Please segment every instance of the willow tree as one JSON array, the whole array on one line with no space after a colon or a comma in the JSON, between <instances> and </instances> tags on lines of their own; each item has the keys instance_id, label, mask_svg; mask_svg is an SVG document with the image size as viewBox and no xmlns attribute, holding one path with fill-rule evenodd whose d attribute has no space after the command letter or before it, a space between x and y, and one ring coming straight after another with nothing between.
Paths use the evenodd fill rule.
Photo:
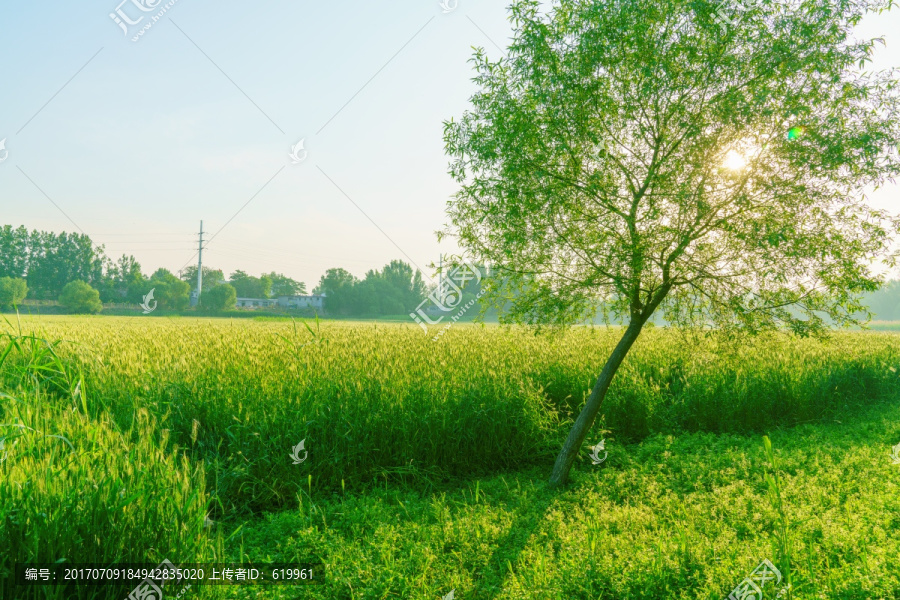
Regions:
<instances>
[{"instance_id":1,"label":"willow tree","mask_svg":"<svg viewBox=\"0 0 900 600\"><path fill-rule=\"evenodd\" d=\"M649 319L657 312L673 325L756 332L778 328L806 336L857 322L861 294L878 288L880 264L894 264L900 220L869 206L865 194L897 176L900 105L894 73L865 71L878 40L857 40L852 30L866 12L888 10L892 0L758 0L751 6L726 8L698 0L557 0L543 9L536 0L518 0L509 8L514 30L507 56L494 62L480 49L474 55L476 91L467 112L445 124L445 144L460 189L448 206L448 231L474 259L492 264L505 278L487 293L507 322L569 325L589 318L600 304L627 325L597 379L556 461L550 483L564 483L618 369Z\"/></svg>"}]
</instances>

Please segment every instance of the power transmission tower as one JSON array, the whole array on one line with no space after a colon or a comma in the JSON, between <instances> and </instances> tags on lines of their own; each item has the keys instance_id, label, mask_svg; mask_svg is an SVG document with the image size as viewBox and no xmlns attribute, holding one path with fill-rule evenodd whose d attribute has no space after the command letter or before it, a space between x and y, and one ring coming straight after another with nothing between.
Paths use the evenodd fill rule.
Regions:
<instances>
[{"instance_id":1,"label":"power transmission tower","mask_svg":"<svg viewBox=\"0 0 900 600\"><path fill-rule=\"evenodd\" d=\"M203 239L203 221L201 219L200 226L198 257L197 280L197 286L195 294L191 297L191 306L196 307L199 303L200 297L202 290L202 261Z\"/></svg>"}]
</instances>

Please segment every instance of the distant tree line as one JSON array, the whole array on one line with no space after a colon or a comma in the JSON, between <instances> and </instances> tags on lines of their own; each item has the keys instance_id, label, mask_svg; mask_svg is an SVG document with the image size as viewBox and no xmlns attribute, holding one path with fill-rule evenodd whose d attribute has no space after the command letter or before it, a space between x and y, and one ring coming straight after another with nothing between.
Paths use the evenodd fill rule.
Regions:
<instances>
[{"instance_id":1,"label":"distant tree line","mask_svg":"<svg viewBox=\"0 0 900 600\"><path fill-rule=\"evenodd\" d=\"M246 298L274 298L285 296L305 295L307 292L305 283L296 281L284 275L273 272L256 277L252 276L241 270L234 271L227 280L221 270L203 267L202 285L204 293L218 285L228 283L235 289L237 297ZM197 277L197 268L194 264L182 270L182 279L195 287Z\"/></svg>"},{"instance_id":2,"label":"distant tree line","mask_svg":"<svg viewBox=\"0 0 900 600\"><path fill-rule=\"evenodd\" d=\"M57 300L71 312L98 313L104 303L140 304L153 291L152 301L161 309L179 311L188 308L197 279L197 266L186 267L178 276L163 267L146 276L134 256L123 255L115 261L107 257L103 246L95 245L86 234L45 232L7 225L0 227L0 308L15 307L24 300ZM329 313L348 316L377 315L403 315L415 310L432 290L426 285L420 272L403 261L395 260L380 270L370 270L363 279L358 279L343 268L328 269L313 293L326 294L325 307ZM272 298L307 294L305 284L273 271L256 277L238 269L227 278L222 270L204 266L200 304L202 309L218 311L234 308L237 298ZM470 288L464 296L475 296Z\"/></svg>"},{"instance_id":3,"label":"distant tree line","mask_svg":"<svg viewBox=\"0 0 900 600\"><path fill-rule=\"evenodd\" d=\"M426 284L420 271L412 269L411 265L395 259L381 270L369 270L363 279L358 279L343 268L328 269L313 292L325 295L325 307L329 314L349 316L377 316L381 315L404 316L420 308L436 317L444 314L439 306L428 298L442 297L450 312L456 312L462 307L468 305L467 313L472 318L480 312L480 307L475 307L479 297L483 281L476 281L475 276L470 276L468 281L461 283L461 294L457 294L455 288L449 287L441 295L436 284ZM484 266L476 267L486 280L490 276ZM450 278L449 269L444 273L444 281Z\"/></svg>"},{"instance_id":4,"label":"distant tree line","mask_svg":"<svg viewBox=\"0 0 900 600\"><path fill-rule=\"evenodd\" d=\"M36 230L29 232L23 226L15 229L7 225L0 228L0 278L27 279L28 298L39 299L57 299L64 286L71 281L80 280L96 287L102 284L104 260L102 249L96 248L88 236L83 234L45 232Z\"/></svg>"},{"instance_id":5,"label":"distant tree line","mask_svg":"<svg viewBox=\"0 0 900 600\"><path fill-rule=\"evenodd\" d=\"M887 280L879 290L863 295L861 302L872 313L872 320L881 321L900 321L900 280ZM608 314L604 313L604 307L601 303L595 314L595 322L604 322L608 320L614 324L622 324L623 320L610 319ZM666 324L665 320L660 317L651 322L657 324ZM864 315L858 314L860 318Z\"/></svg>"},{"instance_id":6,"label":"distant tree line","mask_svg":"<svg viewBox=\"0 0 900 600\"><path fill-rule=\"evenodd\" d=\"M191 293L196 282L197 266L188 267L178 276L162 267L148 276L143 275L141 266L133 256L124 255L114 261L105 255L104 247L95 245L88 235L63 232L59 234L5 225L0 228L0 309L19 305L26 298L34 300L56 300L73 312L98 313L103 303L141 303L151 290L157 306L169 310L183 310L190 305ZM203 267L203 288L200 299L201 308L223 310L234 307L237 297L265 298L306 294L305 284L275 272L255 277L236 270L227 281L222 271Z\"/></svg>"},{"instance_id":7,"label":"distant tree line","mask_svg":"<svg viewBox=\"0 0 900 600\"><path fill-rule=\"evenodd\" d=\"M875 292L866 295L863 302L873 314L873 319L885 321L900 321L900 281L896 280L890 280L882 288Z\"/></svg>"},{"instance_id":8,"label":"distant tree line","mask_svg":"<svg viewBox=\"0 0 900 600\"><path fill-rule=\"evenodd\" d=\"M381 270L369 270L361 281L343 268L331 268L322 276L313 293L325 295L325 308L331 314L352 316L375 315L402 315L409 312L425 299L427 290L420 271L414 271L410 265L402 261L394 260Z\"/></svg>"},{"instance_id":9,"label":"distant tree line","mask_svg":"<svg viewBox=\"0 0 900 600\"><path fill-rule=\"evenodd\" d=\"M163 267L146 277L134 256L124 255L114 262L105 255L103 246L95 246L88 235L64 232L59 234L5 225L0 228L0 308L11 308L26 300L57 300L74 312L99 312L102 303L120 303L139 304L152 289L159 308L176 311L187 309L196 282L197 266L189 266L177 276ZM330 268L321 278L313 293L326 295L325 307L329 314L345 316L405 315L415 310L435 288L425 284L421 272L396 259L380 270L371 270L360 280L343 268ZM274 271L255 277L237 269L227 279L222 270L203 266L203 288L200 300L201 308L216 311L233 308L237 298L272 298L307 294L306 285ZM900 321L900 280L890 280L879 290L865 296L863 304L869 307L875 320ZM480 285L473 283L463 290L462 306L479 295Z\"/></svg>"}]
</instances>

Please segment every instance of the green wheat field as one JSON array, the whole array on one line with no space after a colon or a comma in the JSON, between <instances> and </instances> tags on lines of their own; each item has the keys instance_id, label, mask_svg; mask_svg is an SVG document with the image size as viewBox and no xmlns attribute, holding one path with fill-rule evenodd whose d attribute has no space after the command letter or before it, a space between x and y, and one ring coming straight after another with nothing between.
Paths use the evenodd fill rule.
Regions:
<instances>
[{"instance_id":1,"label":"green wheat field","mask_svg":"<svg viewBox=\"0 0 900 600\"><path fill-rule=\"evenodd\" d=\"M813 599L900 599L900 467L890 454L900 440L900 337L890 333L838 333L825 342L779 335L725 340L656 327L644 333L617 376L587 444L605 441L607 460L594 466L585 447L570 485L558 491L545 486L553 461L600 368L621 333L615 328L578 327L563 333L537 333L521 328L457 324L436 343L413 324L269 321L151 317L6 317L0 333L0 598L126 598L130 590L111 587L14 587L10 577L16 562L320 562L314 584L291 586L194 586L182 598L433 599L482 600L545 599L722 599L765 558L777 565L785 580L764 590L766 598ZM302 440L308 457L295 465L290 452Z\"/></svg>"}]
</instances>

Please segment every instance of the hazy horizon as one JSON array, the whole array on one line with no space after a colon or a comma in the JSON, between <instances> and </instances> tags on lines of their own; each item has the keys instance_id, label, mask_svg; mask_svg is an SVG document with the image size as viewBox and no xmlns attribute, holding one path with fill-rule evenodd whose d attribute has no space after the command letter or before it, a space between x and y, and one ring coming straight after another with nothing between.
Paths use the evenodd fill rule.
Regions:
<instances>
[{"instance_id":1,"label":"hazy horizon","mask_svg":"<svg viewBox=\"0 0 900 600\"><path fill-rule=\"evenodd\" d=\"M0 140L6 138L7 159L0 163L0 223L42 230L86 232L114 260L123 254L134 255L147 274L162 266L174 272L196 262L197 236L201 219L210 245L204 249L204 265L225 271L281 272L313 288L327 268L343 267L359 277L398 258L432 276L428 264L457 249L451 239L439 244L434 233L446 223L444 208L457 187L448 174L442 139L442 120L461 115L472 92L471 46L481 46L496 59L511 34L504 1L403 1L390 4L366 3L347 10L335 5L287 4L210 6L189 0L178 0L136 43L130 40L143 23L129 28L127 37L109 15L117 9L146 22L167 4L145 13L127 3L93 1L46 10L25 3L4 7L0 48L7 58L0 69L7 91L0 100ZM865 21L860 35L884 35L888 47L876 50L877 68L900 64L900 10ZM900 207L900 189L895 183L873 194L873 204L885 208ZM304 138L307 158L295 165L288 154Z\"/></svg>"}]
</instances>

